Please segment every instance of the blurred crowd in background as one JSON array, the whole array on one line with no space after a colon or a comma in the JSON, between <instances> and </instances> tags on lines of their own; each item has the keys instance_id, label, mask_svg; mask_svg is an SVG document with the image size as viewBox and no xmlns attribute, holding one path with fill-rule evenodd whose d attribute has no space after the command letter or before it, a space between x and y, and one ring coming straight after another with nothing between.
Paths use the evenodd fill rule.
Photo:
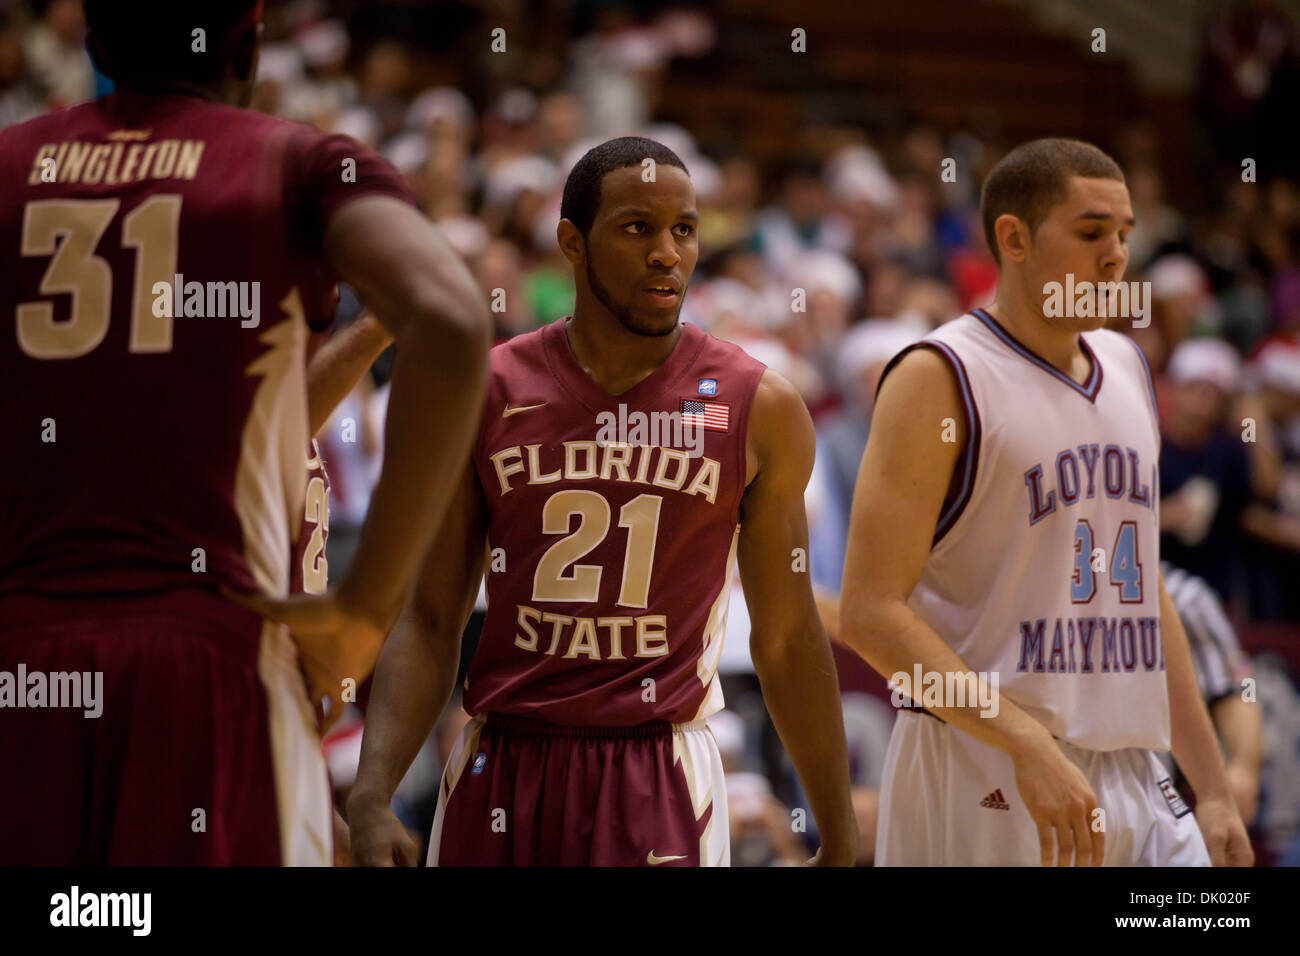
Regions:
<instances>
[{"instance_id":1,"label":"blurred crowd in background","mask_svg":"<svg viewBox=\"0 0 1300 956\"><path fill-rule=\"evenodd\" d=\"M818 437L817 462L808 493L811 572L832 638L854 479L867 438L875 388L886 361L932 328L990 300L997 278L978 219L979 184L1008 146L995 132L903 122L883 132L855 123L823 124L776 159L746 154L738 136L698 140L692 130L663 120L662 81L671 70L707 58L730 23L714 4L335 2L269 2L254 108L346 134L379 151L407 178L422 207L469 264L493 306L499 339L517 335L572 312L572 272L554 242L561 190L570 166L590 147L611 136L634 133L657 139L679 154L693 179L700 214L700 258L681 317L741 346L795 383L813 414ZM1112 323L1139 343L1156 379L1163 439L1160 475L1162 558L1205 581L1246 653L1228 650L1234 675L1254 677L1263 716L1259 753L1244 760L1257 790L1249 815L1260 863L1300 863L1300 455L1300 186L1295 159L1258 155L1248 172L1233 139L1272 121L1279 89L1295 91L1300 28L1268 4L1234 5L1205 24L1197 112L1203 125L1196 192L1174 199L1165 187L1171 158L1153 127L1128 115L1101 145L1124 167L1136 218L1127 279L1150 282L1150 324ZM729 708L711 722L727 764L735 864L797 863L815 848L815 826L791 826L805 802L766 715L747 652L748 620L738 586L732 600L723 664ZM0 127L108 91L86 57L79 0L0 0ZM377 474L389 363L384 357L320 436L332 480L329 561L335 575L346 566ZM865 863L871 858L876 785L893 716L883 679L838 647ZM406 819L427 836L441 760L465 716L453 705L398 794ZM360 717L331 735L331 767L343 788L354 771ZM354 320L360 306L344 288L338 321ZM357 423L357 441L342 441L344 418ZM953 182L939 176L946 157L956 159ZM468 658L480 620L476 613L465 642ZM792 308L795 288L805 290L806 308Z\"/></svg>"}]
</instances>

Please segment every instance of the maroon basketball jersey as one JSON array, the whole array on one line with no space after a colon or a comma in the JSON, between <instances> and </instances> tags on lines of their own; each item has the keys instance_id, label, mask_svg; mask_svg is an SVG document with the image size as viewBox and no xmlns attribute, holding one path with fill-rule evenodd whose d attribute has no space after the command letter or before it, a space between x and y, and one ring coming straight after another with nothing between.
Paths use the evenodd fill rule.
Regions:
<instances>
[{"instance_id":1,"label":"maroon basketball jersey","mask_svg":"<svg viewBox=\"0 0 1300 956\"><path fill-rule=\"evenodd\" d=\"M0 375L7 397L0 421L0 443L13 465L0 472L0 594L123 596L220 583L282 596L289 588L290 550L304 516L303 448L308 445L304 353L309 330L326 326L333 312L336 286L321 249L324 227L343 203L378 193L413 202L404 182L386 162L354 141L257 113L186 97L120 93L0 131L0 294Z\"/></svg>"},{"instance_id":2,"label":"maroon basketball jersey","mask_svg":"<svg viewBox=\"0 0 1300 956\"><path fill-rule=\"evenodd\" d=\"M618 397L604 392L584 371L568 347L565 318L492 349L489 386L473 458L489 514L486 624L466 681L465 707L471 714L487 711L524 715L568 725L621 726L656 720L683 723L707 717L723 706L715 669L721 651L746 473L746 432L751 404L764 366L741 350L686 323L671 355L654 373Z\"/></svg>"}]
</instances>

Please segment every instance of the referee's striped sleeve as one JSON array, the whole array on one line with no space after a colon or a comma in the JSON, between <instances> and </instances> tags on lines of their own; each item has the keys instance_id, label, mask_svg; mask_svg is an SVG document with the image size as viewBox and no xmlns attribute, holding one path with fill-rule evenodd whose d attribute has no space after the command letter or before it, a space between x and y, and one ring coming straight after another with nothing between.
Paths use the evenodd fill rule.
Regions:
<instances>
[{"instance_id":1,"label":"referee's striped sleeve","mask_svg":"<svg viewBox=\"0 0 1300 956\"><path fill-rule=\"evenodd\" d=\"M1204 698L1210 703L1237 691L1237 677L1246 661L1232 626L1217 596L1204 580L1162 561L1161 567L1166 587L1186 633L1199 688Z\"/></svg>"}]
</instances>

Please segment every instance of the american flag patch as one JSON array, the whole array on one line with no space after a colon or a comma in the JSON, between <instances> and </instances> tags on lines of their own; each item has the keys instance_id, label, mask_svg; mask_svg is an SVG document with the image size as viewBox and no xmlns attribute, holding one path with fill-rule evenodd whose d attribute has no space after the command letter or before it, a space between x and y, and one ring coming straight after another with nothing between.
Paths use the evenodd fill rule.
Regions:
<instances>
[{"instance_id":1,"label":"american flag patch","mask_svg":"<svg viewBox=\"0 0 1300 956\"><path fill-rule=\"evenodd\" d=\"M729 405L725 403L706 401L689 400L683 399L681 410L682 425L727 432L729 423Z\"/></svg>"}]
</instances>

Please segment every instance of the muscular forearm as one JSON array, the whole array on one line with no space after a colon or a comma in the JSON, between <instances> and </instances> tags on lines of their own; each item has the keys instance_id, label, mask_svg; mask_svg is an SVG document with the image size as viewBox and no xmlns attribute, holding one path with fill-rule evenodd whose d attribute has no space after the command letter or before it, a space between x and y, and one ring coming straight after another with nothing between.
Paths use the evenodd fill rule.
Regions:
<instances>
[{"instance_id":1,"label":"muscular forearm","mask_svg":"<svg viewBox=\"0 0 1300 956\"><path fill-rule=\"evenodd\" d=\"M354 561L339 589L340 596L367 610L385 631L400 609L421 556L462 473L476 428L486 376L486 334L455 334L428 322L409 322L399 334L388 410L382 474L374 492Z\"/></svg>"},{"instance_id":2,"label":"muscular forearm","mask_svg":"<svg viewBox=\"0 0 1300 956\"><path fill-rule=\"evenodd\" d=\"M391 334L370 314L365 314L356 321L341 329L323 344L309 363L307 371L307 384L310 428L312 436L317 434L333 412L392 340Z\"/></svg>"},{"instance_id":3,"label":"muscular forearm","mask_svg":"<svg viewBox=\"0 0 1300 956\"><path fill-rule=\"evenodd\" d=\"M857 833L850 792L842 709L835 667L828 639L819 626L813 635L803 634L788 640L770 641L757 632L751 640L753 658L767 709L808 797L826 854L845 854L845 864L852 865L856 853Z\"/></svg>"},{"instance_id":4,"label":"muscular forearm","mask_svg":"<svg viewBox=\"0 0 1300 956\"><path fill-rule=\"evenodd\" d=\"M942 675L971 673L971 669L905 602L846 597L841 602L841 639L888 680L901 671L911 682L918 662L923 672ZM1030 748L1052 740L1043 725L1007 698L997 694L984 678L980 677L977 698L963 706L926 705L926 709L953 726L1015 758ZM996 714L981 707L980 699L996 703ZM912 695L921 704L919 689Z\"/></svg>"},{"instance_id":5,"label":"muscular forearm","mask_svg":"<svg viewBox=\"0 0 1300 956\"><path fill-rule=\"evenodd\" d=\"M452 640L430 639L413 615L405 614L384 646L377 667L367 712L357 779L349 801L349 805L375 802L386 805L447 704L457 673L459 650L459 632Z\"/></svg>"}]
</instances>

